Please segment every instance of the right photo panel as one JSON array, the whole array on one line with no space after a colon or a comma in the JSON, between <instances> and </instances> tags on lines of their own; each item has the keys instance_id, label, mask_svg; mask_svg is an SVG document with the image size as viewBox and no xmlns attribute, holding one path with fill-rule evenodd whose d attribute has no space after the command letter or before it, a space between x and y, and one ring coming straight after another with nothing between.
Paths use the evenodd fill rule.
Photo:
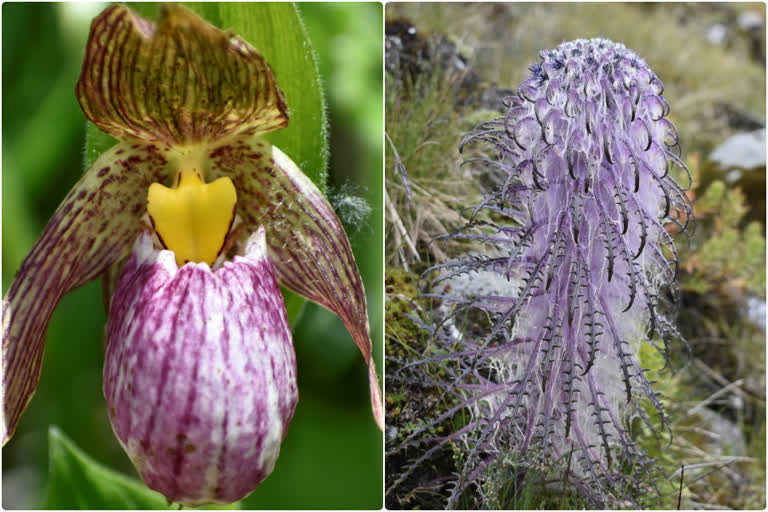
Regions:
<instances>
[{"instance_id":1,"label":"right photo panel","mask_svg":"<svg viewBox=\"0 0 768 512\"><path fill-rule=\"evenodd\" d=\"M385 5L385 59L386 81L385 277L386 509L761 509L765 507L766 421L766 207L766 33L764 4L628 3L403 3Z\"/></svg>"}]
</instances>

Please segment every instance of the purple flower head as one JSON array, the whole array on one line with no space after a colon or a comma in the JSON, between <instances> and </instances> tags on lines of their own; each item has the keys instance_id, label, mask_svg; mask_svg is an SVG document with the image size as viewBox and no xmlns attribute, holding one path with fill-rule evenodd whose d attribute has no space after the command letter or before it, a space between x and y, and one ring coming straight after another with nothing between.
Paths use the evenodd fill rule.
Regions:
<instances>
[{"instance_id":1,"label":"purple flower head","mask_svg":"<svg viewBox=\"0 0 768 512\"><path fill-rule=\"evenodd\" d=\"M474 272L494 275L508 283L502 292L470 297L445 297L462 308L482 308L496 319L491 330L456 375L452 387L478 389L467 401L475 426L463 436L471 450L465 462L463 483L457 484L450 505L467 485L481 480L494 462L513 452L524 467L532 461L572 461L567 477L597 506L607 506L610 496L632 496L632 477L622 473L630 466L632 475L653 473L653 464L629 437L627 418L637 415L651 425L642 405L646 400L666 427L662 405L639 360L639 347L647 341L669 358L668 341L679 336L673 324L678 265L675 247L664 225L672 222L684 231L691 217L691 205L675 177L688 174L680 155L676 128L665 117L669 112L661 81L639 57L622 45L600 38L563 43L552 51L541 52L541 62L530 67L531 75L519 85L517 97L508 98L506 116L477 126L461 143L481 141L496 151L468 161L499 173L501 185L481 200L466 227L451 237L478 240L490 247L487 252L437 266L442 272L439 281ZM466 386L468 380L481 383L480 387Z\"/></svg>"}]
</instances>

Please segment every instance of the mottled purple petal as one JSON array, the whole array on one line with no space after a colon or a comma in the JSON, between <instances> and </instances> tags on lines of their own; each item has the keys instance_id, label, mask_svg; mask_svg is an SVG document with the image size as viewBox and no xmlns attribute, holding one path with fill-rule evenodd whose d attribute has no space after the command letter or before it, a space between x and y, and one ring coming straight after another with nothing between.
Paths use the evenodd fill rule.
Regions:
<instances>
[{"instance_id":1,"label":"mottled purple petal","mask_svg":"<svg viewBox=\"0 0 768 512\"><path fill-rule=\"evenodd\" d=\"M268 64L256 50L242 39L212 26L185 8L174 4L164 5L158 25L140 17L126 7L118 4L107 9L93 21L81 75L76 88L77 97L86 116L104 131L120 139L138 139L148 142L174 144L216 139L239 133L258 134L284 127L288 122L288 109L283 95Z\"/></svg>"},{"instance_id":2,"label":"mottled purple petal","mask_svg":"<svg viewBox=\"0 0 768 512\"><path fill-rule=\"evenodd\" d=\"M284 304L267 251L263 227L247 243L245 253L212 272L206 263L189 263L178 269L172 252L155 250L147 232L140 237L122 274L110 308L104 374L104 392L113 428L144 481L171 501L189 505L233 502L250 493L273 469L297 402L296 362Z\"/></svg>"},{"instance_id":3,"label":"mottled purple petal","mask_svg":"<svg viewBox=\"0 0 768 512\"><path fill-rule=\"evenodd\" d=\"M67 195L22 263L3 301L2 345L3 355L3 444L12 436L21 414L35 391L39 377L47 325L58 302L63 295L97 277L109 266L127 254L139 231L140 219L145 210L147 188L152 181L165 179L165 159L155 147L120 143L100 157Z\"/></svg>"},{"instance_id":4,"label":"mottled purple petal","mask_svg":"<svg viewBox=\"0 0 768 512\"><path fill-rule=\"evenodd\" d=\"M371 342L364 288L350 245L342 226L331 205L317 188L285 154L261 138L249 137L224 144L211 150L211 179L226 175L232 179L238 192L237 211L250 231L262 223L266 227L270 254L280 284L336 313L344 323L361 352L368 367L372 408L377 424L383 429L383 406L371 350Z\"/></svg>"}]
</instances>

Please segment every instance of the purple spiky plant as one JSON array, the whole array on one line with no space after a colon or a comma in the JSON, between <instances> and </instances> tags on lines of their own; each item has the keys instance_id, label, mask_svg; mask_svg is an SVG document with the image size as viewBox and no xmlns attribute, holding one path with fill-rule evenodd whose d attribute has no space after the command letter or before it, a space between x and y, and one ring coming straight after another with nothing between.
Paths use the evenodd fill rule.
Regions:
<instances>
[{"instance_id":1,"label":"purple spiky plant","mask_svg":"<svg viewBox=\"0 0 768 512\"><path fill-rule=\"evenodd\" d=\"M680 157L677 130L665 117L669 111L661 81L637 55L620 44L598 38L563 43L554 50L541 52L541 62L530 67L531 75L519 85L517 96L507 99L507 115L480 125L464 137L460 147L479 141L493 150L464 162L501 175L501 184L476 205L466 226L449 238L479 241L488 249L432 268L440 272L433 295L454 306L446 321L457 326L462 312L480 309L492 317L491 329L479 342L462 335L462 350L420 361L432 363L448 359L446 378L441 381L445 396L454 397L456 405L426 426L445 420L457 410L470 410L469 422L457 433L436 440L417 463L450 441L463 441L462 469L452 488L447 505L454 508L465 489L474 485L481 496L488 491L487 480L506 470L515 485L528 468L537 468L553 482L568 480L592 506L607 507L628 499L633 506L640 502L642 481L653 481L654 464L632 439L628 428L633 418L640 418L655 431L667 427L662 404L638 357L641 344L652 343L669 362L669 341L680 337L672 322L677 298L678 257L667 224L683 232L692 218L690 202L674 178L689 175ZM465 275L494 283L489 292L467 296L455 280ZM457 335L448 335L442 325L436 340L455 344ZM405 439L404 447L418 441L419 430ZM656 422L645 410L655 411Z\"/></svg>"}]
</instances>

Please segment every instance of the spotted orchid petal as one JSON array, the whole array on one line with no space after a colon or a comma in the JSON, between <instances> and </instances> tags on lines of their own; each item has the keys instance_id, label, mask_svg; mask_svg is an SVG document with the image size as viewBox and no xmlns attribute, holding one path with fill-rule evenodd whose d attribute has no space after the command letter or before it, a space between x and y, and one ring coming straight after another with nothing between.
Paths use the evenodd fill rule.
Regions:
<instances>
[{"instance_id":1,"label":"spotted orchid petal","mask_svg":"<svg viewBox=\"0 0 768 512\"><path fill-rule=\"evenodd\" d=\"M238 133L252 134L263 133L287 126L288 109L283 95L267 62L252 46L235 35L215 28L184 8L173 4L167 4L157 25L137 15L125 6L115 5L107 9L93 21L81 75L76 88L76 95L86 116L102 130L119 139L137 139L147 142L170 145L222 139Z\"/></svg>"},{"instance_id":2,"label":"spotted orchid petal","mask_svg":"<svg viewBox=\"0 0 768 512\"><path fill-rule=\"evenodd\" d=\"M155 249L147 232L139 238L121 276L110 309L104 372L104 392L113 428L146 484L164 495L171 501L191 506L214 502L229 503L246 496L272 471L297 402L296 363L284 302L267 251L263 227L247 240L245 253L213 271L204 262L177 266L172 251Z\"/></svg>"},{"instance_id":3,"label":"spotted orchid petal","mask_svg":"<svg viewBox=\"0 0 768 512\"><path fill-rule=\"evenodd\" d=\"M3 444L13 435L21 414L32 397L39 379L46 329L57 303L63 295L97 277L109 266L126 255L139 233L141 217L145 210L146 190L150 183L166 174L166 159L152 146L120 143L100 157L73 188L55 212L41 236L28 253L9 288L2 305L3 421Z\"/></svg>"},{"instance_id":4,"label":"spotted orchid petal","mask_svg":"<svg viewBox=\"0 0 768 512\"><path fill-rule=\"evenodd\" d=\"M361 352L368 367L371 401L374 417L379 427L383 429L383 406L372 353L364 287L350 245L342 226L331 205L318 189L285 154L276 147L260 138L243 136L214 148L210 152L211 178L230 177L241 194L236 210L247 226L264 223L268 230L267 239L271 258L281 284L290 290L331 310L340 317Z\"/></svg>"}]
</instances>

